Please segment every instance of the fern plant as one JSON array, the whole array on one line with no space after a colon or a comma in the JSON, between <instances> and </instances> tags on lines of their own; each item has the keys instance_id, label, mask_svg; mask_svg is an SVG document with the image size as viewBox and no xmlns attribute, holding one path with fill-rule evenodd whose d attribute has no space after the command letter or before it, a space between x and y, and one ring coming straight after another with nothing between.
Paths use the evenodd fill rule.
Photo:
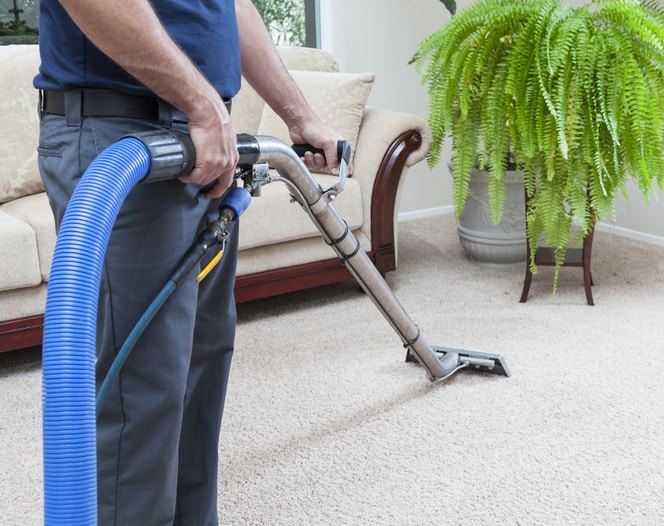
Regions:
<instances>
[{"instance_id":1,"label":"fern plant","mask_svg":"<svg viewBox=\"0 0 664 526\"><path fill-rule=\"evenodd\" d=\"M577 242L592 230L597 220L613 213L614 200L631 177L635 179L647 200L655 185L664 187L664 10L658 0L597 0L583 7L573 7L557 0L480 0L456 14L451 20L420 44L412 61L429 92L428 120L434 140L427 159L431 168L439 162L444 139L451 134L455 214L459 217L467 199L471 169L475 166L488 171L491 219L497 223L501 218L505 193L505 171L510 154L523 172L528 201L527 234L533 272L536 251L542 235L547 246L555 247L557 270L570 243L573 221L579 225Z\"/></svg>"}]
</instances>

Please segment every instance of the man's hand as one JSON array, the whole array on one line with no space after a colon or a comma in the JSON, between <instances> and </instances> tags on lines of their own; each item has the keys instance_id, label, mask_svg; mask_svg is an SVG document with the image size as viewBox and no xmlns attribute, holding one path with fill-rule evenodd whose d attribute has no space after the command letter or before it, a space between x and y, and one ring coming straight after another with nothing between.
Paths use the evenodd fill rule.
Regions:
<instances>
[{"instance_id":1,"label":"man's hand","mask_svg":"<svg viewBox=\"0 0 664 526\"><path fill-rule=\"evenodd\" d=\"M189 116L189 126L190 136L196 152L196 160L194 168L187 176L180 178L182 182L203 185L209 185L216 182L205 194L208 198L219 198L232 183L236 165L239 159L239 155L237 147L236 133L231 123L230 116L222 100L217 97L210 102L211 110L198 112L202 115L199 119L196 115Z\"/></svg>"},{"instance_id":2,"label":"man's hand","mask_svg":"<svg viewBox=\"0 0 664 526\"><path fill-rule=\"evenodd\" d=\"M340 160L338 159L337 142L344 139L334 130L327 126L317 119L312 118L301 126L295 126L290 129L290 137L294 144L309 144L314 147L322 149L325 153L325 157L319 153L306 152L303 158L303 160L308 169L317 172L327 171L335 175L339 175L339 168Z\"/></svg>"}]
</instances>

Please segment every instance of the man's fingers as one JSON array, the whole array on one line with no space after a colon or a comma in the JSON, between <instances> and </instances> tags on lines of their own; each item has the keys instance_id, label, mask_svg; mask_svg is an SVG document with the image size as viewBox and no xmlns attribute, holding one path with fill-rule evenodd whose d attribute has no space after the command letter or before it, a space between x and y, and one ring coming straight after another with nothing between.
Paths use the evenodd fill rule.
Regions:
<instances>
[{"instance_id":1,"label":"man's fingers","mask_svg":"<svg viewBox=\"0 0 664 526\"><path fill-rule=\"evenodd\" d=\"M331 150L335 153L331 154L323 155L319 153L314 153L310 151L305 152L304 159L305 164L310 170L314 170L319 172L326 170L333 174L338 174L339 172L337 155L336 154L336 150Z\"/></svg>"},{"instance_id":2,"label":"man's fingers","mask_svg":"<svg viewBox=\"0 0 664 526\"><path fill-rule=\"evenodd\" d=\"M197 184L203 186L203 192L206 197L213 199L221 196L230 186L234 180L235 164L232 169L226 170L217 177L211 176L208 174L203 174L202 170L195 167L189 175L181 178L179 180L184 183L188 183Z\"/></svg>"}]
</instances>

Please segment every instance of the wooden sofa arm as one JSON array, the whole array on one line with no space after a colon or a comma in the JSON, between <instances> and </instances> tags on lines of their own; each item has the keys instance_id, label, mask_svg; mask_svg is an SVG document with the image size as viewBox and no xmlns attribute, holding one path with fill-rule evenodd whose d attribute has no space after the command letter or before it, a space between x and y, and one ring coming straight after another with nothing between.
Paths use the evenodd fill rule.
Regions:
<instances>
[{"instance_id":1,"label":"wooden sofa arm","mask_svg":"<svg viewBox=\"0 0 664 526\"><path fill-rule=\"evenodd\" d=\"M407 169L425 159L431 143L431 134L425 120L419 116L390 109L367 106L365 110L356 147L353 178L360 183L362 190L365 222L362 227L362 233L371 240L373 252L378 269L385 272L396 268L397 236L396 225L400 193Z\"/></svg>"},{"instance_id":2,"label":"wooden sofa arm","mask_svg":"<svg viewBox=\"0 0 664 526\"><path fill-rule=\"evenodd\" d=\"M379 270L384 273L396 269L396 246L397 240L395 226L395 216L397 209L399 192L403 171L411 154L420 149L423 143L422 134L417 130L410 130L401 134L389 147L379 167L374 183L372 194L371 219L371 243L374 262Z\"/></svg>"}]
</instances>

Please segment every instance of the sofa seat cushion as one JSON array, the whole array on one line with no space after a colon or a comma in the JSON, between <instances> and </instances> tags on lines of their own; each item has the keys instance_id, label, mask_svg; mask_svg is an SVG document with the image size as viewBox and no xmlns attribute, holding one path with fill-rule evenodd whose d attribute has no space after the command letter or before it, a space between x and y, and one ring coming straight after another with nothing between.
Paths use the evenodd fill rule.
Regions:
<instances>
[{"instance_id":1,"label":"sofa seat cushion","mask_svg":"<svg viewBox=\"0 0 664 526\"><path fill-rule=\"evenodd\" d=\"M295 265L301 265L329 259L339 258L334 249L323 241L324 240L319 236L284 242L277 246L259 246L241 251L238 258L237 275L241 276L285 268ZM369 251L371 247L371 242L359 229L353 232L365 251Z\"/></svg>"},{"instance_id":2,"label":"sofa seat cushion","mask_svg":"<svg viewBox=\"0 0 664 526\"><path fill-rule=\"evenodd\" d=\"M36 244L41 278L44 282L48 281L56 239L55 222L46 194L44 192L28 196L3 204L0 208L7 213L29 225L36 237Z\"/></svg>"},{"instance_id":3,"label":"sofa seat cushion","mask_svg":"<svg viewBox=\"0 0 664 526\"><path fill-rule=\"evenodd\" d=\"M15 320L26 317L40 315L44 314L46 301L47 288L47 284L42 283L37 286L3 291L0 292L0 322Z\"/></svg>"},{"instance_id":4,"label":"sofa seat cushion","mask_svg":"<svg viewBox=\"0 0 664 526\"><path fill-rule=\"evenodd\" d=\"M3 249L0 255L0 264L3 271L0 275L0 291L36 286L48 280L56 238L53 216L45 193L39 193L0 205L0 236L3 240ZM253 199L251 205L242 218L240 233L240 250L273 245L302 239L315 238L314 244L328 248L321 239L320 232L298 203L291 202L288 187L279 181L263 186L261 196ZM360 228L363 223L362 202L359 183L353 179L347 179L346 187L334 202L334 206L352 230ZM324 190L336 182L336 176L320 174L313 175Z\"/></svg>"},{"instance_id":5,"label":"sofa seat cushion","mask_svg":"<svg viewBox=\"0 0 664 526\"><path fill-rule=\"evenodd\" d=\"M294 240L322 236L316 226L299 204L290 200L290 192L287 186L279 181L264 186L260 197L253 198L251 205L242 217L239 238L240 250L262 246L267 246ZM344 219L352 230L360 227L363 223L362 198L359 182L348 178L344 191L339 194L334 202L335 208ZM320 174L313 174L315 178L324 190L330 187L338 180L336 176Z\"/></svg>"},{"instance_id":6,"label":"sofa seat cushion","mask_svg":"<svg viewBox=\"0 0 664 526\"><path fill-rule=\"evenodd\" d=\"M0 267L2 271L0 275L0 291L36 286L42 282L37 245L36 234L29 224L0 208L0 236L3 246L0 252Z\"/></svg>"}]
</instances>

